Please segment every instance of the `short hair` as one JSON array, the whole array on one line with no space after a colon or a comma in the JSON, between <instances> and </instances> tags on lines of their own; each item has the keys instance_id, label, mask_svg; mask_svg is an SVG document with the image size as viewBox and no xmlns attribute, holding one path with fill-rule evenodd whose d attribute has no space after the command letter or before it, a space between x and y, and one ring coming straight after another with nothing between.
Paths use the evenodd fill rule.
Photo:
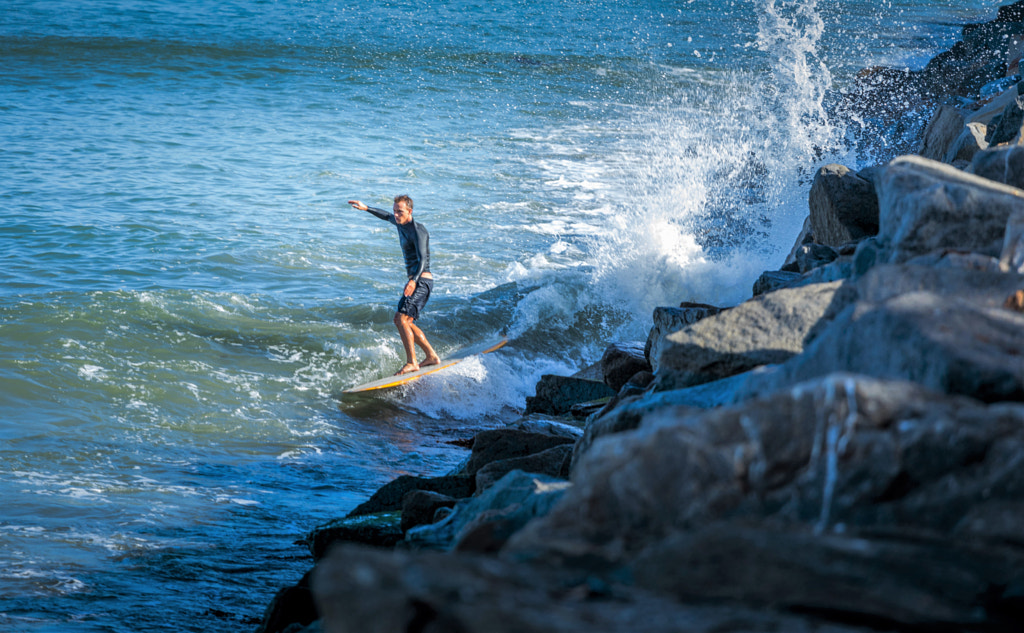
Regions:
<instances>
[{"instance_id":1,"label":"short hair","mask_svg":"<svg viewBox=\"0 0 1024 633\"><path fill-rule=\"evenodd\" d=\"M394 203L396 204L401 202L405 204L409 211L413 211L413 201L410 196L405 194L401 194L394 197Z\"/></svg>"}]
</instances>

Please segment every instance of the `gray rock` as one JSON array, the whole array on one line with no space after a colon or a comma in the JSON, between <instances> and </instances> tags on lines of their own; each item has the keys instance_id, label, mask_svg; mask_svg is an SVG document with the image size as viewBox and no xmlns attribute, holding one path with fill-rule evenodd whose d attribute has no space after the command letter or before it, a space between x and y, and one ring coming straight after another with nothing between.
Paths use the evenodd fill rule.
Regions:
<instances>
[{"instance_id":1,"label":"gray rock","mask_svg":"<svg viewBox=\"0 0 1024 633\"><path fill-rule=\"evenodd\" d=\"M1018 97L1007 104L1003 110L997 123L989 129L986 139L990 146L993 146L1014 141L1020 137L1022 125L1024 121L1024 109L1022 109L1022 98ZM1018 94L1021 89L1018 85Z\"/></svg>"},{"instance_id":2,"label":"gray rock","mask_svg":"<svg viewBox=\"0 0 1024 633\"><path fill-rule=\"evenodd\" d=\"M1014 211L1024 208L1024 192L974 175L964 173L946 165L914 156L905 156L892 160L879 183L880 219L879 243L883 246L884 262L897 263L934 250L956 249L998 256L1002 242L1008 217Z\"/></svg>"},{"instance_id":3,"label":"gray rock","mask_svg":"<svg viewBox=\"0 0 1024 633\"><path fill-rule=\"evenodd\" d=\"M424 490L442 494L457 498L464 498L473 494L475 485L473 477L466 474L428 478L405 475L399 477L382 487L368 500L351 511L347 516L352 517L400 510L406 494L414 490Z\"/></svg>"},{"instance_id":4,"label":"gray rock","mask_svg":"<svg viewBox=\"0 0 1024 633\"><path fill-rule=\"evenodd\" d=\"M755 282L752 289L752 296L757 296L775 291L780 289L794 286L798 284L802 281L803 277L801 273L793 271L783 271L765 271Z\"/></svg>"},{"instance_id":5,"label":"gray rock","mask_svg":"<svg viewBox=\"0 0 1024 633\"><path fill-rule=\"evenodd\" d=\"M878 233L879 211L878 199L873 184L841 165L832 164L822 167L816 174L809 196L810 222L815 243L835 247Z\"/></svg>"},{"instance_id":6,"label":"gray rock","mask_svg":"<svg viewBox=\"0 0 1024 633\"><path fill-rule=\"evenodd\" d=\"M401 526L401 512L393 511L337 519L315 528L306 536L305 541L314 559L318 560L323 557L330 547L336 543L343 542L358 543L375 547L390 548L403 539L403 533Z\"/></svg>"},{"instance_id":7,"label":"gray rock","mask_svg":"<svg viewBox=\"0 0 1024 633\"><path fill-rule=\"evenodd\" d=\"M939 161L946 156L955 140L959 137L964 128L966 121L966 117L963 111L953 106L943 105L937 109L925 128L921 143L916 153L926 158Z\"/></svg>"},{"instance_id":8,"label":"gray rock","mask_svg":"<svg viewBox=\"0 0 1024 633\"><path fill-rule=\"evenodd\" d=\"M935 269L918 266L876 266L856 283L860 300L836 318L801 355L783 364L777 372L752 379L744 386L751 393L764 393L837 371L847 371L884 378L914 381L940 392L963 394L987 401L1024 399L1024 315L1004 307L1009 296L1024 286L1024 277L1010 274L997 274L968 269Z\"/></svg>"},{"instance_id":9,"label":"gray rock","mask_svg":"<svg viewBox=\"0 0 1024 633\"><path fill-rule=\"evenodd\" d=\"M560 415L568 413L574 404L596 400L602 398L613 396L616 392L602 382L581 379L570 377L545 374L537 384L535 396L526 398L526 414L543 413L554 415Z\"/></svg>"},{"instance_id":10,"label":"gray rock","mask_svg":"<svg viewBox=\"0 0 1024 633\"><path fill-rule=\"evenodd\" d=\"M651 370L651 366L644 355L644 345L640 343L612 343L604 351L601 362L604 383L616 392L638 372Z\"/></svg>"},{"instance_id":11,"label":"gray rock","mask_svg":"<svg viewBox=\"0 0 1024 633\"><path fill-rule=\"evenodd\" d=\"M415 489L404 496L401 514L400 528L403 533L417 526L433 523L439 508L451 508L457 503L458 499L437 493Z\"/></svg>"},{"instance_id":12,"label":"gray rock","mask_svg":"<svg viewBox=\"0 0 1024 633\"><path fill-rule=\"evenodd\" d=\"M758 366L780 363L801 352L817 330L842 310L854 298L847 292L839 292L845 282L835 282L780 290L762 295L712 317L706 318L687 328L665 336L659 360L658 389L690 387L745 372Z\"/></svg>"},{"instance_id":13,"label":"gray rock","mask_svg":"<svg viewBox=\"0 0 1024 633\"><path fill-rule=\"evenodd\" d=\"M805 219L800 232L790 252L787 256L781 270L789 272L796 272L797 268L796 261L796 254L799 248L806 244L814 243L814 237L811 228L811 222L809 214Z\"/></svg>"},{"instance_id":14,"label":"gray rock","mask_svg":"<svg viewBox=\"0 0 1024 633\"><path fill-rule=\"evenodd\" d=\"M562 445L575 443L575 438L560 434L535 433L509 428L482 431L475 436L471 455L462 473L475 478L479 470L493 462L528 456Z\"/></svg>"},{"instance_id":15,"label":"gray rock","mask_svg":"<svg viewBox=\"0 0 1024 633\"><path fill-rule=\"evenodd\" d=\"M1024 275L1024 211L1015 211L1008 220L1003 245L999 261L1001 271Z\"/></svg>"},{"instance_id":16,"label":"gray rock","mask_svg":"<svg viewBox=\"0 0 1024 633\"><path fill-rule=\"evenodd\" d=\"M481 524L491 520L513 520L520 527L530 520L547 513L571 485L566 481L542 475L530 474L519 471L512 471L478 496L460 501L449 515L437 523L417 527L408 531L405 536L406 544L416 549L449 549L456 546L463 534L476 530Z\"/></svg>"},{"instance_id":17,"label":"gray rock","mask_svg":"<svg viewBox=\"0 0 1024 633\"><path fill-rule=\"evenodd\" d=\"M1024 187L1024 146L1014 145L993 148L978 152L974 157L967 171L983 178L1018 188Z\"/></svg>"},{"instance_id":18,"label":"gray rock","mask_svg":"<svg viewBox=\"0 0 1024 633\"><path fill-rule=\"evenodd\" d=\"M570 441L574 441L583 435L583 429L579 426L566 423L560 420L547 418L542 415L531 415L509 423L505 428L531 433L563 437Z\"/></svg>"},{"instance_id":19,"label":"gray rock","mask_svg":"<svg viewBox=\"0 0 1024 633\"><path fill-rule=\"evenodd\" d=\"M955 139L948 152L941 160L958 168L965 163L969 164L979 152L988 148L990 144L985 140L987 133L987 129L985 125L979 122L973 122L967 124L959 136Z\"/></svg>"},{"instance_id":20,"label":"gray rock","mask_svg":"<svg viewBox=\"0 0 1024 633\"><path fill-rule=\"evenodd\" d=\"M675 332L695 323L704 318L722 312L722 308L704 304L683 302L680 307L655 307L652 316L653 326L649 333L644 352L646 359L652 368L652 372L657 372L658 367L657 361L663 341L665 335Z\"/></svg>"},{"instance_id":21,"label":"gray rock","mask_svg":"<svg viewBox=\"0 0 1024 633\"><path fill-rule=\"evenodd\" d=\"M735 605L685 605L645 590L609 583L585 571L555 569L519 564L482 555L429 552L380 552L352 547L338 549L317 569L312 584L323 619L325 633L407 633L412 631L466 633L679 633L682 629L689 633L868 633L864 629L829 623L813 616L784 613Z\"/></svg>"},{"instance_id":22,"label":"gray rock","mask_svg":"<svg viewBox=\"0 0 1024 633\"><path fill-rule=\"evenodd\" d=\"M491 462L477 471L476 476L476 487L479 492L488 488L510 472L518 470L533 474L540 474L559 479L567 479L569 475L569 468L574 444L563 444L542 451L521 457L512 458Z\"/></svg>"},{"instance_id":23,"label":"gray rock","mask_svg":"<svg viewBox=\"0 0 1024 633\"><path fill-rule=\"evenodd\" d=\"M807 244L800 247L797 251L795 260L798 270L801 274L805 274L813 270L831 263L839 257L838 253L832 247L820 244Z\"/></svg>"}]
</instances>

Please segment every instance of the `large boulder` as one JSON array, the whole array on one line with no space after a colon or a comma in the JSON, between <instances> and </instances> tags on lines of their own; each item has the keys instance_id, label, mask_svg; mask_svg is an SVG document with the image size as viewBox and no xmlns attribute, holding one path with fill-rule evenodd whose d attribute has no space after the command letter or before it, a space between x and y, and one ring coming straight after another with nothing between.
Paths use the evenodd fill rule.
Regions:
<instances>
[{"instance_id":1,"label":"large boulder","mask_svg":"<svg viewBox=\"0 0 1024 633\"><path fill-rule=\"evenodd\" d=\"M997 121L993 120L993 124L989 129L985 140L990 146L994 146L1017 141L1020 137L1022 125L1024 125L1024 110L1021 106L1024 97L1020 96L1006 104ZM1016 92L1021 93L1019 84Z\"/></svg>"},{"instance_id":2,"label":"large boulder","mask_svg":"<svg viewBox=\"0 0 1024 633\"><path fill-rule=\"evenodd\" d=\"M487 465L495 462L528 456L562 445L572 445L576 440L575 436L525 431L512 428L485 430L475 436L471 454L460 473L475 478L478 472Z\"/></svg>"},{"instance_id":3,"label":"large boulder","mask_svg":"<svg viewBox=\"0 0 1024 633\"><path fill-rule=\"evenodd\" d=\"M780 363L801 352L818 329L842 310L853 298L851 293L841 291L845 281L783 289L762 295L712 317L708 317L682 330L665 336L659 359L656 389L663 390L694 386L744 372L761 365Z\"/></svg>"},{"instance_id":4,"label":"large boulder","mask_svg":"<svg viewBox=\"0 0 1024 633\"><path fill-rule=\"evenodd\" d=\"M568 414L574 405L613 396L615 392L603 382L549 374L544 374L536 386L536 396L527 397L525 411L527 415L538 413L556 415Z\"/></svg>"},{"instance_id":5,"label":"large boulder","mask_svg":"<svg viewBox=\"0 0 1024 633\"><path fill-rule=\"evenodd\" d=\"M925 129L917 154L930 159L940 161L944 159L953 144L963 131L966 123L966 115L961 109L954 106L944 105L937 108Z\"/></svg>"},{"instance_id":6,"label":"large boulder","mask_svg":"<svg viewBox=\"0 0 1024 633\"><path fill-rule=\"evenodd\" d=\"M754 297L781 289L798 285L803 281L803 275L797 270L792 271L784 270L777 271L766 271L762 273L752 286L752 295ZM793 265L798 266L794 260Z\"/></svg>"},{"instance_id":7,"label":"large boulder","mask_svg":"<svg viewBox=\"0 0 1024 633\"><path fill-rule=\"evenodd\" d=\"M315 561L321 559L334 544L343 542L354 543L377 547L388 548L394 547L404 537L401 525L402 515L400 511L391 511L336 519L314 528L305 536L305 542Z\"/></svg>"},{"instance_id":8,"label":"large boulder","mask_svg":"<svg viewBox=\"0 0 1024 633\"><path fill-rule=\"evenodd\" d=\"M859 300L829 324L803 354L783 364L778 371L750 378L746 386L748 393L764 393L837 371L847 371L884 378L915 381L939 392L965 394L985 401L1024 400L1024 315L1004 307L1008 297L1024 286L1024 276L964 268L937 268L909 265L874 267L856 283Z\"/></svg>"},{"instance_id":9,"label":"large boulder","mask_svg":"<svg viewBox=\"0 0 1024 633\"><path fill-rule=\"evenodd\" d=\"M602 356L601 363L603 375L603 380L613 391L617 392L636 374L642 371L649 371L653 369L644 354L644 343L612 343L606 349Z\"/></svg>"},{"instance_id":10,"label":"large boulder","mask_svg":"<svg viewBox=\"0 0 1024 633\"><path fill-rule=\"evenodd\" d=\"M705 304L683 302L679 307L655 307L652 316L653 325L649 333L644 350L645 357L652 368L653 373L658 371L658 361L664 337L668 334L678 331L704 318L717 314L724 309Z\"/></svg>"},{"instance_id":11,"label":"large boulder","mask_svg":"<svg viewBox=\"0 0 1024 633\"><path fill-rule=\"evenodd\" d=\"M1024 187L1024 146L1016 145L1009 145L989 149L976 153L967 171L983 178L1018 188Z\"/></svg>"},{"instance_id":12,"label":"large boulder","mask_svg":"<svg viewBox=\"0 0 1024 633\"><path fill-rule=\"evenodd\" d=\"M913 156L905 156L892 160L878 183L880 210L879 243L882 247L880 262L898 263L937 249L957 249L999 256L1008 217L1013 211L1024 208L1024 191L964 172L944 164Z\"/></svg>"},{"instance_id":13,"label":"large boulder","mask_svg":"<svg viewBox=\"0 0 1024 633\"><path fill-rule=\"evenodd\" d=\"M879 207L874 185L842 165L832 164L820 168L814 179L809 196L810 220L811 229L816 243L836 247L878 233Z\"/></svg>"},{"instance_id":14,"label":"large boulder","mask_svg":"<svg viewBox=\"0 0 1024 633\"><path fill-rule=\"evenodd\" d=\"M565 443L533 454L491 462L479 469L476 474L476 487L478 491L483 491L514 470L520 470L528 473L545 475L554 478L567 479L574 445L570 443Z\"/></svg>"},{"instance_id":15,"label":"large boulder","mask_svg":"<svg viewBox=\"0 0 1024 633\"><path fill-rule=\"evenodd\" d=\"M470 473L450 476L434 477L429 478L407 475L402 475L377 490L370 499L353 509L347 516L351 518L371 514L401 510L404 496L414 490L423 490L442 494L456 498L464 498L473 494L475 483Z\"/></svg>"}]
</instances>

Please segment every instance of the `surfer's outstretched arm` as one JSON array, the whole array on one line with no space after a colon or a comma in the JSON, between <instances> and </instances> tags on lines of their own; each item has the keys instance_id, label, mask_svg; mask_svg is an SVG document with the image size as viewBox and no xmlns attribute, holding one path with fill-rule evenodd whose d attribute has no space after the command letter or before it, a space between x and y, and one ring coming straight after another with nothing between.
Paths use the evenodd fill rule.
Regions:
<instances>
[{"instance_id":1,"label":"surfer's outstretched arm","mask_svg":"<svg viewBox=\"0 0 1024 633\"><path fill-rule=\"evenodd\" d=\"M368 212L382 220L387 221L393 224L395 223L393 214L381 209L371 207L357 200L349 200L348 203L355 209Z\"/></svg>"}]
</instances>

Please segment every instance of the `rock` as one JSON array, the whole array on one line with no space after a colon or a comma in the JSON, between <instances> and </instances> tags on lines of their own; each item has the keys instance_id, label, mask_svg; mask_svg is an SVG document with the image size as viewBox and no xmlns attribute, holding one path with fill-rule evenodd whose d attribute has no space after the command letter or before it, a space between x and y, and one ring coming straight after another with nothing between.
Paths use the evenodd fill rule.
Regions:
<instances>
[{"instance_id":1,"label":"rock","mask_svg":"<svg viewBox=\"0 0 1024 633\"><path fill-rule=\"evenodd\" d=\"M573 405L582 402L586 402L614 395L614 391L602 382L587 380L569 377L545 374L537 384L535 396L526 398L526 414L541 413L560 415L568 413Z\"/></svg>"},{"instance_id":2,"label":"rock","mask_svg":"<svg viewBox=\"0 0 1024 633\"><path fill-rule=\"evenodd\" d=\"M951 145L947 154L941 160L958 168L971 162L978 152L988 148L990 144L986 141L987 127L979 122L972 122L967 124L961 133Z\"/></svg>"},{"instance_id":3,"label":"rock","mask_svg":"<svg viewBox=\"0 0 1024 633\"><path fill-rule=\"evenodd\" d=\"M305 627L316 621L319 617L310 585L310 579L311 573L307 573L296 585L279 590L272 600L265 613L257 633L284 633Z\"/></svg>"},{"instance_id":4,"label":"rock","mask_svg":"<svg viewBox=\"0 0 1024 633\"><path fill-rule=\"evenodd\" d=\"M879 243L883 248L881 261L896 263L939 249L956 249L998 256L1007 220L1012 211L1024 208L1024 192L974 175L964 173L946 165L914 156L905 156L892 160L879 183L880 219Z\"/></svg>"},{"instance_id":5,"label":"rock","mask_svg":"<svg viewBox=\"0 0 1024 633\"><path fill-rule=\"evenodd\" d=\"M721 520L802 525L820 530L857 528L919 530L952 536L981 503L1018 503L1024 493L1024 404L986 405L970 398L943 395L908 382L879 380L848 374L834 374L735 405L701 412L686 408L661 407L645 415L637 429L597 440L574 466L573 487L553 510L512 537L504 552L522 560L578 561L595 558L613 564L624 564L645 548L680 530L696 530Z\"/></svg>"},{"instance_id":6,"label":"rock","mask_svg":"<svg viewBox=\"0 0 1024 633\"><path fill-rule=\"evenodd\" d=\"M665 335L682 329L704 318L722 312L722 308L704 304L683 302L678 308L672 307L656 307L652 313L653 326L649 333L644 352L646 359L652 368L652 372L657 372L657 361L663 341Z\"/></svg>"},{"instance_id":7,"label":"rock","mask_svg":"<svg viewBox=\"0 0 1024 633\"><path fill-rule=\"evenodd\" d=\"M603 380L602 363L599 361L588 366L573 374L572 377L584 380L595 381L599 382Z\"/></svg>"},{"instance_id":8,"label":"rock","mask_svg":"<svg viewBox=\"0 0 1024 633\"><path fill-rule=\"evenodd\" d=\"M1022 97L1018 96L1017 98L1009 102L1004 108L997 123L990 127L985 139L990 146L1013 142L1020 138L1022 124L1024 124L1024 108L1022 108ZM1017 91L1019 96L1021 91L1019 84Z\"/></svg>"},{"instance_id":9,"label":"rock","mask_svg":"<svg viewBox=\"0 0 1024 633\"><path fill-rule=\"evenodd\" d=\"M601 362L604 383L610 387L613 391L618 392L629 379L638 372L651 370L651 366L645 357L643 344L637 343L613 343L606 348L602 357Z\"/></svg>"},{"instance_id":10,"label":"rock","mask_svg":"<svg viewBox=\"0 0 1024 633\"><path fill-rule=\"evenodd\" d=\"M506 428L483 431L476 435L471 455L464 469L463 474L475 477L480 469L493 462L528 456L562 445L575 443L575 437L542 433L534 433Z\"/></svg>"},{"instance_id":11,"label":"rock","mask_svg":"<svg viewBox=\"0 0 1024 633\"><path fill-rule=\"evenodd\" d=\"M517 420L508 424L505 428L530 433L563 437L568 441L574 441L583 435L583 431L581 427L558 420L546 418L542 415L532 415Z\"/></svg>"},{"instance_id":12,"label":"rock","mask_svg":"<svg viewBox=\"0 0 1024 633\"><path fill-rule=\"evenodd\" d=\"M967 171L983 178L1008 185L1019 189L1024 187L1024 146L1012 145L989 149L976 153Z\"/></svg>"},{"instance_id":13,"label":"rock","mask_svg":"<svg viewBox=\"0 0 1024 633\"><path fill-rule=\"evenodd\" d=\"M1002 271L1018 274L1024 274L1024 211L1015 211L1008 220L1002 250L1000 255L999 264Z\"/></svg>"},{"instance_id":14,"label":"rock","mask_svg":"<svg viewBox=\"0 0 1024 633\"><path fill-rule=\"evenodd\" d=\"M476 490L482 491L488 488L511 471L518 470L533 474L541 474L554 478L567 479L569 475L569 468L574 444L563 444L542 451L521 457L512 458L491 462L479 469L476 474Z\"/></svg>"},{"instance_id":15,"label":"rock","mask_svg":"<svg viewBox=\"0 0 1024 633\"><path fill-rule=\"evenodd\" d=\"M685 605L645 590L609 583L587 572L525 565L480 555L431 552L379 552L350 547L338 549L316 572L313 585L326 633L406 633L411 631L465 633L680 633L725 633L731 631L749 633L865 633L864 629L832 624L810 615L790 614L735 605Z\"/></svg>"},{"instance_id":16,"label":"rock","mask_svg":"<svg viewBox=\"0 0 1024 633\"><path fill-rule=\"evenodd\" d=\"M512 471L476 497L460 501L449 515L437 523L413 528L406 533L406 542L410 547L422 549L449 549L455 546L466 529L475 530L482 524L493 519L512 521L520 527L533 518L546 514L571 485L565 481L542 475L529 474L521 471Z\"/></svg>"},{"instance_id":17,"label":"rock","mask_svg":"<svg viewBox=\"0 0 1024 633\"><path fill-rule=\"evenodd\" d=\"M797 272L798 268L796 261L796 254L799 248L806 244L814 243L814 237L811 231L811 226L810 215L805 219L800 232L790 252L787 256L781 270L787 272Z\"/></svg>"},{"instance_id":18,"label":"rock","mask_svg":"<svg viewBox=\"0 0 1024 633\"><path fill-rule=\"evenodd\" d=\"M893 534L889 537L814 533L807 529L754 528L720 524L689 533L679 532L647 549L630 567L639 585L685 600L725 600L751 604L769 604L789 611L827 613L839 621L889 623L885 630L1012 630L1024 623L1019 617L1006 621L1001 614L1019 609L1007 587L1023 578L1021 552L1004 554L954 541L941 540L912 533ZM981 587L991 587L991 593L978 592Z\"/></svg>"},{"instance_id":19,"label":"rock","mask_svg":"<svg viewBox=\"0 0 1024 633\"><path fill-rule=\"evenodd\" d=\"M797 272L783 271L765 271L755 282L752 289L752 295L755 297L784 288L791 287L801 282L803 278L801 273Z\"/></svg>"},{"instance_id":20,"label":"rock","mask_svg":"<svg viewBox=\"0 0 1024 633\"><path fill-rule=\"evenodd\" d=\"M816 330L842 310L853 298L846 292L840 292L844 281L779 290L759 296L729 310L703 320L685 329L665 336L660 358L656 389L663 390L690 387L745 372L757 366L780 363L801 352Z\"/></svg>"},{"instance_id":21,"label":"rock","mask_svg":"<svg viewBox=\"0 0 1024 633\"><path fill-rule=\"evenodd\" d=\"M415 490L406 494L403 501L401 515L400 528L403 533L417 526L433 523L439 508L451 508L457 503L458 499L437 493L421 490Z\"/></svg>"},{"instance_id":22,"label":"rock","mask_svg":"<svg viewBox=\"0 0 1024 633\"><path fill-rule=\"evenodd\" d=\"M943 160L953 144L962 133L966 123L965 113L959 108L947 105L943 105L936 109L932 117L925 128L921 143L916 153L926 158L939 161Z\"/></svg>"},{"instance_id":23,"label":"rock","mask_svg":"<svg viewBox=\"0 0 1024 633\"><path fill-rule=\"evenodd\" d=\"M401 512L393 511L338 519L313 529L306 537L306 543L315 561L321 559L331 546L338 542L349 542L384 548L390 548L402 540L403 534L401 527Z\"/></svg>"},{"instance_id":24,"label":"rock","mask_svg":"<svg viewBox=\"0 0 1024 633\"><path fill-rule=\"evenodd\" d=\"M816 243L834 247L878 233L879 217L878 199L873 184L841 165L832 164L822 167L816 174L809 194L810 224Z\"/></svg>"},{"instance_id":25,"label":"rock","mask_svg":"<svg viewBox=\"0 0 1024 633\"><path fill-rule=\"evenodd\" d=\"M839 256L835 249L821 244L808 244L800 247L797 251L795 260L800 273L804 274L833 262Z\"/></svg>"},{"instance_id":26,"label":"rock","mask_svg":"<svg viewBox=\"0 0 1024 633\"><path fill-rule=\"evenodd\" d=\"M474 478L465 474L428 478L405 475L399 477L380 488L369 500L358 506L346 516L351 517L400 510L406 494L414 490L424 490L458 498L463 498L472 495L474 491Z\"/></svg>"},{"instance_id":27,"label":"rock","mask_svg":"<svg viewBox=\"0 0 1024 633\"><path fill-rule=\"evenodd\" d=\"M858 302L838 316L801 355L782 365L777 372L753 379L744 387L751 393L764 393L841 370L890 379L911 380L940 392L969 395L984 401L1024 400L1024 317L1003 308L1006 297L1024 286L1024 276L985 272L969 269L935 269L919 266L876 266L857 282Z\"/></svg>"}]
</instances>

